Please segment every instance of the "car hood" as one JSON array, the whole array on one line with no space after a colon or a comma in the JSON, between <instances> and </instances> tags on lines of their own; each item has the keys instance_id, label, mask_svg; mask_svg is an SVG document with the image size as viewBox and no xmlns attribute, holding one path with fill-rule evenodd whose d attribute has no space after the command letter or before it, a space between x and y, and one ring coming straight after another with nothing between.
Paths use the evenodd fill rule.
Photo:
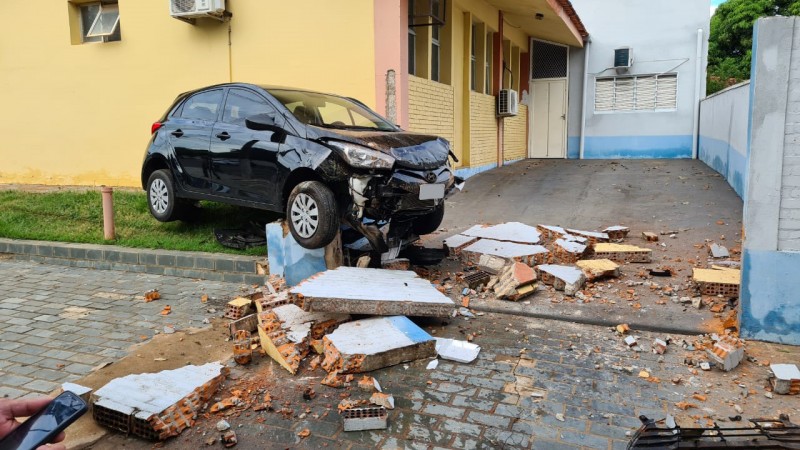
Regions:
<instances>
[{"instance_id":1,"label":"car hood","mask_svg":"<svg viewBox=\"0 0 800 450\"><path fill-rule=\"evenodd\" d=\"M396 165L412 169L432 169L446 165L450 151L449 142L437 136L401 131L371 131L328 129L314 127L320 140L339 140L365 146L390 155L396 159Z\"/></svg>"}]
</instances>

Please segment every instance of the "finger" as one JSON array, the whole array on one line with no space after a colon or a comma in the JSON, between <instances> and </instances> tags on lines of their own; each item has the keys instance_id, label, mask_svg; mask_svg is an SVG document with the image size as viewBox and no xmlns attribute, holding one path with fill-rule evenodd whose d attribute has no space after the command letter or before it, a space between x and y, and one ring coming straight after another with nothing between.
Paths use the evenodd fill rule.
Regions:
<instances>
[{"instance_id":1,"label":"finger","mask_svg":"<svg viewBox=\"0 0 800 450\"><path fill-rule=\"evenodd\" d=\"M60 432L51 442L52 443L58 443L64 441L64 440L66 436L64 432Z\"/></svg>"},{"instance_id":2,"label":"finger","mask_svg":"<svg viewBox=\"0 0 800 450\"><path fill-rule=\"evenodd\" d=\"M43 398L19 400L13 400L6 405L7 410L6 411L10 413L11 417L19 418L20 417L27 417L36 413L42 409L52 401L52 398L48 397L41 397Z\"/></svg>"}]
</instances>

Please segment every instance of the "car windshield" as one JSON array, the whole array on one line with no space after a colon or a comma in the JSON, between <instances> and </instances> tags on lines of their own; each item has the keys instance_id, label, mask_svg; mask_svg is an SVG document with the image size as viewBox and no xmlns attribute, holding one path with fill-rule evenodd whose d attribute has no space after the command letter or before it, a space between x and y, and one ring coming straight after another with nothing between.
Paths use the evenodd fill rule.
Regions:
<instances>
[{"instance_id":1,"label":"car windshield","mask_svg":"<svg viewBox=\"0 0 800 450\"><path fill-rule=\"evenodd\" d=\"M305 124L329 128L367 130L395 131L396 127L383 119L363 105L355 101L341 97L312 92L276 89L271 89L267 91L280 102L299 120Z\"/></svg>"}]
</instances>

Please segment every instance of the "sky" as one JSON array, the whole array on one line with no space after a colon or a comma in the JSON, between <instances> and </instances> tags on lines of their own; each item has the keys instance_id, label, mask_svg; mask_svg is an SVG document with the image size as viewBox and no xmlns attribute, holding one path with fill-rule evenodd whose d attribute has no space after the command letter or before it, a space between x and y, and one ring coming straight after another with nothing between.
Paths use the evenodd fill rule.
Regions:
<instances>
[{"instance_id":1,"label":"sky","mask_svg":"<svg viewBox=\"0 0 800 450\"><path fill-rule=\"evenodd\" d=\"M726 0L711 0L711 5L710 9L711 15L713 15L717 7L718 6Z\"/></svg>"}]
</instances>

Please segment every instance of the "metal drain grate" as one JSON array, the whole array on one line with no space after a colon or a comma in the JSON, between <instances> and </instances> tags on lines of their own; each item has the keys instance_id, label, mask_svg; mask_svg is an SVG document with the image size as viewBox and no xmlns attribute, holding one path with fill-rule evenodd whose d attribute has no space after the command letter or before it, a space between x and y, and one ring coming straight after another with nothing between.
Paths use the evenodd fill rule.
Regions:
<instances>
[{"instance_id":1,"label":"metal drain grate","mask_svg":"<svg viewBox=\"0 0 800 450\"><path fill-rule=\"evenodd\" d=\"M382 407L376 407L354 408L348 409L342 412L344 431L358 431L380 429L385 429L387 426L388 412L386 408Z\"/></svg>"}]
</instances>

